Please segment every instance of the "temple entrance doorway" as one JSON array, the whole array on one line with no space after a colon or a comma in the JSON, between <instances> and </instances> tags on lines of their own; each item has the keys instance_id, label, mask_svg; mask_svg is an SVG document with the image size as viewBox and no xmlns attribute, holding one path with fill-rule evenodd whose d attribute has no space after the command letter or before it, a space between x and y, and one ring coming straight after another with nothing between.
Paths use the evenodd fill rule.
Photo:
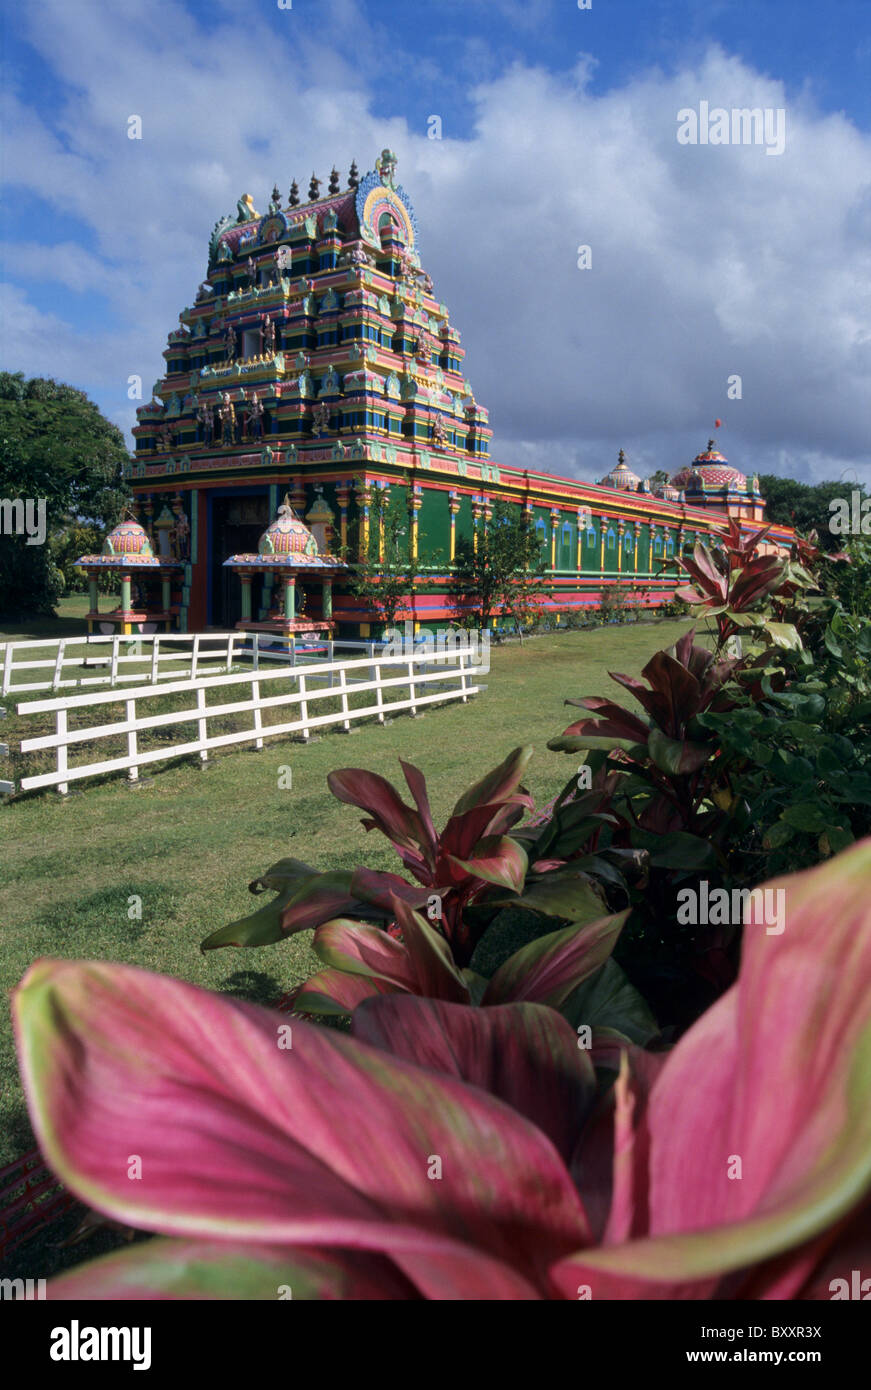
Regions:
<instances>
[{"instance_id":1,"label":"temple entrance doorway","mask_svg":"<svg viewBox=\"0 0 871 1390\"><path fill-rule=\"evenodd\" d=\"M257 552L258 543L270 520L268 494L264 489L263 494L217 497L211 498L210 538L210 582L209 625L230 630L242 617L241 586L238 574L223 567L223 562L233 554ZM253 596L256 605L259 596L256 592Z\"/></svg>"}]
</instances>

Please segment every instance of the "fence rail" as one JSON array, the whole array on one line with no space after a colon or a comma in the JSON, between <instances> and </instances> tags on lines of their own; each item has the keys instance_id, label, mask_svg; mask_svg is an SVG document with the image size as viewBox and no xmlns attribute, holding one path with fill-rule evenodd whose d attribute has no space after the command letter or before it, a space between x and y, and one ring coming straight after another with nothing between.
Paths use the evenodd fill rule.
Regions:
<instances>
[{"instance_id":1,"label":"fence rail","mask_svg":"<svg viewBox=\"0 0 871 1390\"><path fill-rule=\"evenodd\" d=\"M387 716L406 711L413 715L423 706L458 699L464 702L484 688L473 682L489 668L480 664L478 650L471 646L456 652L386 655L371 651L367 657L252 670L135 687L119 693L108 691L44 700L31 700L18 704L18 715L54 714L55 732L21 740L21 754L56 749L56 768L25 777L19 782L22 791L54 786L65 795L72 781L112 772L127 771L129 781L136 782L141 767L192 754L207 762L210 750L249 742L262 749L265 739L296 734L307 740L313 730L339 724L348 731L353 721L374 717L382 724ZM70 766L69 751L80 745L118 737L126 738L126 754ZM125 718L108 723L69 728L69 714L124 702ZM143 750L138 739L146 731L196 723L197 736ZM136 708L157 697L195 695L195 705L144 715ZM251 724L228 733L208 734L209 720L250 714ZM263 722L264 710L298 706L298 717L271 725ZM248 685L250 698L221 703L220 694L226 687ZM311 707L334 699L340 707L313 714ZM349 697L372 694L375 701L352 707ZM407 688L407 698L384 700L385 692L398 694ZM277 694L263 694L262 686L278 686ZM218 691L218 703L209 705L207 696Z\"/></svg>"},{"instance_id":2,"label":"fence rail","mask_svg":"<svg viewBox=\"0 0 871 1390\"><path fill-rule=\"evenodd\" d=\"M184 676L191 681L199 675L230 671L235 661L246 662L257 670L262 661L295 664L301 654L294 645L288 650L274 650L265 645L266 636L240 631L189 634L94 635L55 639L29 639L0 643L0 696L25 694L37 691L86 688L107 685L112 688L122 684L155 684ZM342 639L327 639L313 643L326 651L326 660L333 661L337 651L374 650L376 644ZM71 668L101 670L102 674L64 675ZM38 679L16 680L17 675L40 672ZM122 669L136 665L136 671Z\"/></svg>"}]
</instances>

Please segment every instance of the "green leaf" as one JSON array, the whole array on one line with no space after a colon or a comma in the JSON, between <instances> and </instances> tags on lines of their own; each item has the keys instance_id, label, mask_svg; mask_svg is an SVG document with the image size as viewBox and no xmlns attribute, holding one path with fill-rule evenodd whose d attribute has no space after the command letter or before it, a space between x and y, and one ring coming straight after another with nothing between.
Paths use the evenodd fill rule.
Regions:
<instances>
[{"instance_id":1,"label":"green leaf","mask_svg":"<svg viewBox=\"0 0 871 1390\"><path fill-rule=\"evenodd\" d=\"M672 775L683 775L695 771L708 761L715 750L714 745L706 745L670 738L657 728L653 728L650 733L648 743L651 758L659 769Z\"/></svg>"},{"instance_id":2,"label":"green leaf","mask_svg":"<svg viewBox=\"0 0 871 1390\"><path fill-rule=\"evenodd\" d=\"M592 921L606 914L608 909L604 893L597 881L584 872L573 869L552 871L536 879L528 880L522 896L513 900L513 905L525 908L541 915L566 919L577 924Z\"/></svg>"},{"instance_id":3,"label":"green leaf","mask_svg":"<svg viewBox=\"0 0 871 1390\"><path fill-rule=\"evenodd\" d=\"M256 947L277 943L287 938L281 927L282 913L293 896L294 888L290 887L252 914L235 920L206 937L201 943L200 948L202 952L227 946L242 947Z\"/></svg>"},{"instance_id":4,"label":"green leaf","mask_svg":"<svg viewBox=\"0 0 871 1390\"><path fill-rule=\"evenodd\" d=\"M691 870L715 867L718 862L717 852L711 842L688 832L681 831L671 832L666 837L633 830L632 834L633 842L650 849L650 865L655 868Z\"/></svg>"},{"instance_id":5,"label":"green leaf","mask_svg":"<svg viewBox=\"0 0 871 1390\"><path fill-rule=\"evenodd\" d=\"M855 841L851 828L842 826L826 826L825 833L832 853L837 854L844 850Z\"/></svg>"},{"instance_id":6,"label":"green leaf","mask_svg":"<svg viewBox=\"0 0 871 1390\"><path fill-rule=\"evenodd\" d=\"M577 1031L578 1026L588 1025L592 1028L607 1028L621 1033L640 1046L645 1046L660 1032L656 1020L640 992L630 983L620 965L611 956L600 969L575 989L559 1010Z\"/></svg>"},{"instance_id":7,"label":"green leaf","mask_svg":"<svg viewBox=\"0 0 871 1390\"><path fill-rule=\"evenodd\" d=\"M810 802L803 802L789 807L782 812L781 819L794 828L802 831L819 833L826 828L826 820L824 814L816 803Z\"/></svg>"},{"instance_id":8,"label":"green leaf","mask_svg":"<svg viewBox=\"0 0 871 1390\"><path fill-rule=\"evenodd\" d=\"M765 833L763 837L763 847L769 850L779 849L793 838L795 832L792 826L781 820L772 824Z\"/></svg>"},{"instance_id":9,"label":"green leaf","mask_svg":"<svg viewBox=\"0 0 871 1390\"><path fill-rule=\"evenodd\" d=\"M764 625L765 629L776 646L797 651L802 647L801 637L793 624L766 621Z\"/></svg>"}]
</instances>

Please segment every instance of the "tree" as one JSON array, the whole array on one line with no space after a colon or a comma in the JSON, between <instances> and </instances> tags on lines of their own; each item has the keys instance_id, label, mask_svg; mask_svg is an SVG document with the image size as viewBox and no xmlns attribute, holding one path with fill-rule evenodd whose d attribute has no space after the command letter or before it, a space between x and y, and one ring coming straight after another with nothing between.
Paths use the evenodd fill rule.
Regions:
<instances>
[{"instance_id":1,"label":"tree","mask_svg":"<svg viewBox=\"0 0 871 1390\"><path fill-rule=\"evenodd\" d=\"M473 616L481 628L488 628L495 613L499 611L515 619L520 635L541 603L546 583L544 558L529 516L517 507L499 499L494 505L490 522L478 525L476 540L462 539L458 544L452 590L454 606L462 612Z\"/></svg>"},{"instance_id":2,"label":"tree","mask_svg":"<svg viewBox=\"0 0 871 1390\"><path fill-rule=\"evenodd\" d=\"M659 486L669 484L670 476L666 470L658 469L647 479L652 490Z\"/></svg>"},{"instance_id":3,"label":"tree","mask_svg":"<svg viewBox=\"0 0 871 1390\"><path fill-rule=\"evenodd\" d=\"M63 577L52 555L51 540L72 522L91 522L102 532L119 519L128 494L123 482L122 467L128 456L122 433L106 419L84 393L68 385L43 378L26 379L22 373L1 372L0 377L0 499L13 503L45 503L46 528L43 543L28 544L28 535L12 533L7 525L0 539L0 617L19 619L28 615L51 613L63 586ZM11 506L4 513L4 522L12 513Z\"/></svg>"},{"instance_id":4,"label":"tree","mask_svg":"<svg viewBox=\"0 0 871 1390\"><path fill-rule=\"evenodd\" d=\"M410 538L411 524L403 499L391 490L376 488L370 510L368 545L351 563L353 574L351 589L354 595L364 600L386 627L396 626L397 616L412 594L420 568L419 560L411 554ZM358 546L361 535L358 522Z\"/></svg>"},{"instance_id":5,"label":"tree","mask_svg":"<svg viewBox=\"0 0 871 1390\"><path fill-rule=\"evenodd\" d=\"M837 498L850 499L852 492L858 491L863 499L867 493L862 485L848 480L828 480L815 485L806 484L774 475L761 475L760 480L761 495L765 498L768 520L775 524L792 526L804 536L816 530L820 547L829 553L843 550L843 537L831 531L829 524L832 515L828 503Z\"/></svg>"}]
</instances>

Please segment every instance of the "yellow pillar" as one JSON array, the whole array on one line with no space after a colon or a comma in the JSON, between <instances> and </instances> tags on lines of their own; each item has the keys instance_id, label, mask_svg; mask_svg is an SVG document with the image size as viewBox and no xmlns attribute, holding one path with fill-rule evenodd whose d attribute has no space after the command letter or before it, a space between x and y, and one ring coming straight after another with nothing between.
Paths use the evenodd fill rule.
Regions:
<instances>
[{"instance_id":1,"label":"yellow pillar","mask_svg":"<svg viewBox=\"0 0 871 1390\"><path fill-rule=\"evenodd\" d=\"M639 533L638 525L636 522L634 533L633 562L633 568L636 575L638 571L638 555Z\"/></svg>"},{"instance_id":2,"label":"yellow pillar","mask_svg":"<svg viewBox=\"0 0 871 1390\"><path fill-rule=\"evenodd\" d=\"M369 509L371 502L371 490L367 484L357 489L357 499L360 512L359 543L359 559L364 560L368 557L369 543Z\"/></svg>"},{"instance_id":3,"label":"yellow pillar","mask_svg":"<svg viewBox=\"0 0 871 1390\"><path fill-rule=\"evenodd\" d=\"M605 565L605 555L606 535L608 527L608 519L605 515L600 518L600 570L604 573Z\"/></svg>"},{"instance_id":4,"label":"yellow pillar","mask_svg":"<svg viewBox=\"0 0 871 1390\"><path fill-rule=\"evenodd\" d=\"M558 518L551 515L551 569L556 571L556 546L558 530Z\"/></svg>"},{"instance_id":5,"label":"yellow pillar","mask_svg":"<svg viewBox=\"0 0 871 1390\"><path fill-rule=\"evenodd\" d=\"M453 563L455 559L456 549L456 516L459 510L460 502L454 498L449 498L450 526L450 562Z\"/></svg>"}]
</instances>

